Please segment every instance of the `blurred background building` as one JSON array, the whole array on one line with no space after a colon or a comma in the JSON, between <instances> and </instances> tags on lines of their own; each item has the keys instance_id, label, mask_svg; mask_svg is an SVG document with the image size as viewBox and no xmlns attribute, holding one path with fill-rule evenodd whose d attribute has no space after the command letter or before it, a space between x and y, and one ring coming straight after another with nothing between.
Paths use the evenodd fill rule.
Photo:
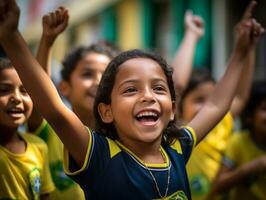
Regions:
<instances>
[{"instance_id":1,"label":"blurred background building","mask_svg":"<svg viewBox=\"0 0 266 200\"><path fill-rule=\"evenodd\" d=\"M207 67L211 69L214 76L217 78L221 75L228 60L234 43L234 26L239 20L245 8L250 0L77 0L73 1L69 0L18 0L22 11L22 15L20 25L23 35L34 50L38 44L41 33L41 16L53 10L61 5L69 8L70 22L69 26L64 34L60 36L55 45L53 53L56 69L58 67L65 54L72 48L82 44L88 44L102 39L106 39L114 43L123 50L138 48L150 50L154 50L160 53L170 62L180 43L183 36L184 28L184 15L186 10L190 9L196 14L201 16L205 22L205 35L200 41L197 47L194 63L194 67ZM266 37L264 36L260 41L257 52L256 64L255 79L266 79ZM265 10L266 12L266 1L262 0L257 0L259 4L256 9L255 16L265 27L266 23Z\"/></svg>"}]
</instances>

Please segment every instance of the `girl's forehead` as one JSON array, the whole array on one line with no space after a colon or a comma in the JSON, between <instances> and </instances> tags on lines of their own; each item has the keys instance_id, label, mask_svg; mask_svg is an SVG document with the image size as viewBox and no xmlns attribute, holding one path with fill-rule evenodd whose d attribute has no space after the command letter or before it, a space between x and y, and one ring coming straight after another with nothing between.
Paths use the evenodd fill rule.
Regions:
<instances>
[{"instance_id":1,"label":"girl's forehead","mask_svg":"<svg viewBox=\"0 0 266 200\"><path fill-rule=\"evenodd\" d=\"M155 61L151 59L147 58L134 58L126 61L119 66L116 76L116 79L123 79L133 77L139 78L140 79L145 77L148 78L155 78L162 79L166 80L167 79L165 74L161 66Z\"/></svg>"},{"instance_id":2,"label":"girl's forehead","mask_svg":"<svg viewBox=\"0 0 266 200\"><path fill-rule=\"evenodd\" d=\"M136 71L140 73L142 72L149 71L154 71L163 72L162 68L157 62L152 59L148 58L133 58L131 59L130 59L121 64L118 69L118 72L122 70L127 71Z\"/></svg>"},{"instance_id":3,"label":"girl's forehead","mask_svg":"<svg viewBox=\"0 0 266 200\"><path fill-rule=\"evenodd\" d=\"M19 77L15 69L13 68L8 68L0 70L0 80L7 80L11 79L15 80L19 80Z\"/></svg>"}]
</instances>

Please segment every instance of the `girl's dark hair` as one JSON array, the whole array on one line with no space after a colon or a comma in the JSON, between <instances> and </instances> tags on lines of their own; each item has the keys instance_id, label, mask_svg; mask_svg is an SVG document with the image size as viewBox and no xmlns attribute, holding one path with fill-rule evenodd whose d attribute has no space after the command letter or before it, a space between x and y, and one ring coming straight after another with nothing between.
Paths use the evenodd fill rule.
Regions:
<instances>
[{"instance_id":1,"label":"girl's dark hair","mask_svg":"<svg viewBox=\"0 0 266 200\"><path fill-rule=\"evenodd\" d=\"M207 68L195 68L197 69L193 69L189 82L187 86L184 90L181 95L179 106L179 112L182 113L183 111L182 109L183 105L183 101L188 94L201 84L208 82L212 82L215 83L215 81L210 72Z\"/></svg>"},{"instance_id":2,"label":"girl's dark hair","mask_svg":"<svg viewBox=\"0 0 266 200\"><path fill-rule=\"evenodd\" d=\"M241 121L242 129L247 129L251 131L252 131L253 127L253 123L252 120L256 110L259 105L264 101L266 101L266 81L264 80L260 81L257 81L253 83L250 94L249 99L244 109L241 113L240 118L241 116Z\"/></svg>"},{"instance_id":3,"label":"girl's dark hair","mask_svg":"<svg viewBox=\"0 0 266 200\"><path fill-rule=\"evenodd\" d=\"M61 75L63 80L68 81L70 80L71 73L75 70L76 67L78 62L88 54L91 53L97 53L105 55L111 59L112 59L119 53L119 49L111 43L103 40L104 41L100 41L89 46L81 46L71 51L64 59L62 63L63 65L63 67L61 71Z\"/></svg>"},{"instance_id":4,"label":"girl's dark hair","mask_svg":"<svg viewBox=\"0 0 266 200\"><path fill-rule=\"evenodd\" d=\"M0 71L4 70L5 69L13 68L13 66L11 62L8 58L2 57L0 57Z\"/></svg>"},{"instance_id":5,"label":"girl's dark hair","mask_svg":"<svg viewBox=\"0 0 266 200\"><path fill-rule=\"evenodd\" d=\"M163 70L167 78L167 81L172 101L176 101L176 97L174 85L172 77L172 68L170 68L164 59L160 56L156 54L152 53L144 52L140 50L135 49L135 50L126 51L120 54L111 61L108 65L103 75L98 88L94 104L94 114L96 125L96 131L101 134L114 140L118 138L117 132L113 123L104 123L101 118L98 112L98 106L100 103L104 103L108 106L111 102L111 94L115 81L116 75L119 70L119 66L128 60L136 58L146 58L151 59L158 63ZM179 136L178 134L179 132L174 119L173 121L170 121L166 129L164 130L162 144L165 145L169 145Z\"/></svg>"}]
</instances>

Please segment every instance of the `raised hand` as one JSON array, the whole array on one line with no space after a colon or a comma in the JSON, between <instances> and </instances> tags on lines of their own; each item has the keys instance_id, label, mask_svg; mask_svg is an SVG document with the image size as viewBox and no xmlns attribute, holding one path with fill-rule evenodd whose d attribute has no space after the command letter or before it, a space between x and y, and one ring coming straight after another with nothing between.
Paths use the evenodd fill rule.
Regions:
<instances>
[{"instance_id":1,"label":"raised hand","mask_svg":"<svg viewBox=\"0 0 266 200\"><path fill-rule=\"evenodd\" d=\"M236 26L237 38L237 42L236 46L237 50L241 51L242 52L246 52L251 47L255 45L259 38L264 32L265 31L261 24L256 21L252 16L257 3L255 2L257 1L251 1L247 8L246 9L241 20Z\"/></svg>"},{"instance_id":2,"label":"raised hand","mask_svg":"<svg viewBox=\"0 0 266 200\"><path fill-rule=\"evenodd\" d=\"M67 9L63 7L59 7L58 9L53 12L51 12L48 14L43 16L42 20L43 32L43 37L46 37L47 42L49 42L53 43L57 36L63 32L66 28L68 25L69 18L68 11Z\"/></svg>"},{"instance_id":3,"label":"raised hand","mask_svg":"<svg viewBox=\"0 0 266 200\"><path fill-rule=\"evenodd\" d=\"M20 11L15 1L16 0L1 0L0 3L0 38L2 39L14 32L17 31L20 12Z\"/></svg>"},{"instance_id":4,"label":"raised hand","mask_svg":"<svg viewBox=\"0 0 266 200\"><path fill-rule=\"evenodd\" d=\"M197 37L200 38L204 35L205 30L204 29L204 23L203 19L199 16L195 15L194 16L191 10L187 10L185 16L185 25L186 31L191 31L196 34Z\"/></svg>"}]
</instances>

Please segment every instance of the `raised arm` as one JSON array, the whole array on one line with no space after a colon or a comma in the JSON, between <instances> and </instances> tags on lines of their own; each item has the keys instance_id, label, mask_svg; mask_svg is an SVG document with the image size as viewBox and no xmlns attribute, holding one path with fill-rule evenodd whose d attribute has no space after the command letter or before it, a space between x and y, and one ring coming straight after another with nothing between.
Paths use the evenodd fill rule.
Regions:
<instances>
[{"instance_id":1,"label":"raised arm","mask_svg":"<svg viewBox=\"0 0 266 200\"><path fill-rule=\"evenodd\" d=\"M182 92L186 87L189 81L192 69L194 55L197 43L199 40L204 34L204 25L203 21L200 16L193 15L192 11L187 11L185 15L185 33L183 39L179 48L174 58L172 66L173 66L173 78L175 85L176 88L178 92Z\"/></svg>"},{"instance_id":2,"label":"raised arm","mask_svg":"<svg viewBox=\"0 0 266 200\"><path fill-rule=\"evenodd\" d=\"M69 14L68 16L68 11L67 9L63 7L59 7L59 8L55 10L55 11L43 16L42 20L42 24L43 30L39 45L39 46L36 57L37 60L49 76L51 76L51 57L52 47L56 39L66 28L68 24ZM39 127L42 122L43 118L40 112L34 107L31 115L27 123L29 131L33 132Z\"/></svg>"},{"instance_id":3,"label":"raised arm","mask_svg":"<svg viewBox=\"0 0 266 200\"><path fill-rule=\"evenodd\" d=\"M249 51L245 60L245 63L243 71L242 70L240 81L239 81L235 97L234 97L230 110L234 117L240 116L239 115L244 107L248 99L254 72L255 64L256 46L258 42L260 36L255 34ZM260 24L259 23L257 28L259 32L262 28Z\"/></svg>"},{"instance_id":4,"label":"raised arm","mask_svg":"<svg viewBox=\"0 0 266 200\"><path fill-rule=\"evenodd\" d=\"M197 135L197 143L201 141L206 135L222 118L229 110L234 96L236 92L238 83L240 79L243 68L244 67L245 59L253 44L254 36L259 37L264 31L264 30L259 23L257 23L255 19L252 18L252 13L257 2L252 1L245 12L244 16L239 23L236 28L239 35L234 49L228 65L224 74L220 81L216 85L215 89L199 112L192 120L188 125L192 127L195 131Z\"/></svg>"},{"instance_id":5,"label":"raised arm","mask_svg":"<svg viewBox=\"0 0 266 200\"><path fill-rule=\"evenodd\" d=\"M260 175L265 174L266 170L266 155L262 156L235 168L230 168L225 165L223 165L217 175L216 179L215 179L208 199L214 199L215 195L221 194L230 190L231 188L244 183L242 182L248 181L252 178L253 178Z\"/></svg>"},{"instance_id":6,"label":"raised arm","mask_svg":"<svg viewBox=\"0 0 266 200\"><path fill-rule=\"evenodd\" d=\"M50 78L35 59L17 28L18 27L19 9L16 4L15 0L0 0L0 42L10 60L11 60L19 75L26 89L30 95L36 107L41 113L44 118L49 122L79 166L81 166L85 157L87 147L90 137L87 130L77 116L65 106Z\"/></svg>"}]
</instances>

